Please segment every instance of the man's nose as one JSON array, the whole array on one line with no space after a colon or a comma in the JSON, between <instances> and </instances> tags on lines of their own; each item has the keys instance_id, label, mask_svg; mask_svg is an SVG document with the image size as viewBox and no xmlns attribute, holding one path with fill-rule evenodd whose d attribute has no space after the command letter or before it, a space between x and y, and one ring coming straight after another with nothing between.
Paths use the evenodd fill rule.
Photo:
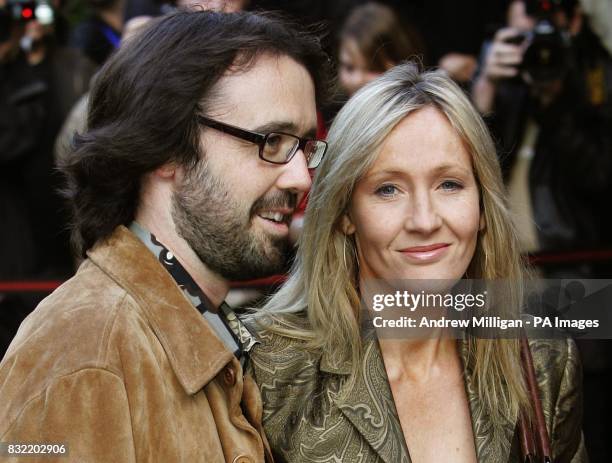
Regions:
<instances>
[{"instance_id":1,"label":"man's nose","mask_svg":"<svg viewBox=\"0 0 612 463\"><path fill-rule=\"evenodd\" d=\"M288 190L300 194L306 193L310 188L312 183L305 156L302 150L298 150L289 163L281 167L283 170L277 181L277 185L279 189Z\"/></svg>"}]
</instances>

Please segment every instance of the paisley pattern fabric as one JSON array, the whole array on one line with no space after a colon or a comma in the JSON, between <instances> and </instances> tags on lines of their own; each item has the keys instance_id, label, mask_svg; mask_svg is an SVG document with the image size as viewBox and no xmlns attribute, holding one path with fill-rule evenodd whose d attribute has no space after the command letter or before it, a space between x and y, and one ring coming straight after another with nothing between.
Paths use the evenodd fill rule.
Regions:
<instances>
[{"instance_id":1,"label":"paisley pattern fabric","mask_svg":"<svg viewBox=\"0 0 612 463\"><path fill-rule=\"evenodd\" d=\"M261 333L261 343L253 349L250 369L260 388L264 405L263 424L277 462L350 463L382 462L389 463L410 463L410 458L389 385L378 343L372 336L364 339L364 354L362 366L354 387L344 399L339 396L340 384L349 372L346 368L334 366L324 353L305 350L302 342L275 335ZM581 375L578 353L573 341L538 340L530 342L545 416L555 463L580 463L588 461L582 436L581 425L582 416ZM520 462L520 450L516 434L516 419L507 423L502 432L495 435L489 418L469 377L469 371L465 371L464 376L470 411L478 461L489 463ZM459 340L461 357L465 366L467 357L467 344Z\"/></svg>"}]
</instances>

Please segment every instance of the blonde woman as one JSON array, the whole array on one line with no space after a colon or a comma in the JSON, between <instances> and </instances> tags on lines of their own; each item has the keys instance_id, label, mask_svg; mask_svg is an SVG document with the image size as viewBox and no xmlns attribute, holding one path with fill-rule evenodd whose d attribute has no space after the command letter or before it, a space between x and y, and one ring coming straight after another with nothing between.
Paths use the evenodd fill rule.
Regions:
<instances>
[{"instance_id":1,"label":"blonde woman","mask_svg":"<svg viewBox=\"0 0 612 463\"><path fill-rule=\"evenodd\" d=\"M367 279L508 279L519 282L523 273L515 236L510 225L496 153L486 127L464 94L447 76L433 72L420 74L411 64L394 68L359 91L341 110L329 131L329 152L319 168L310 196L299 251L288 281L254 318L263 338L252 358L252 371L264 399L264 428L280 462L497 462L521 461L517 422L521 413L531 417L533 404L523 379L518 341L469 338L462 342L445 337L415 340L364 339L360 332L360 288ZM539 393L555 462L587 462L581 430L580 363L574 343L565 341L531 341ZM518 304L521 289L518 284L508 303Z\"/></svg>"}]
</instances>

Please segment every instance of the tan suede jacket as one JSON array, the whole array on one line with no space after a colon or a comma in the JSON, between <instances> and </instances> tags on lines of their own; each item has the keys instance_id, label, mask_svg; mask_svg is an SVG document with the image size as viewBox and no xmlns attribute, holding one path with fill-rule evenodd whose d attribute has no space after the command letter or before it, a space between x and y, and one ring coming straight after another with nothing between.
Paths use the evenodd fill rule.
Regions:
<instances>
[{"instance_id":1,"label":"tan suede jacket","mask_svg":"<svg viewBox=\"0 0 612 463\"><path fill-rule=\"evenodd\" d=\"M262 405L258 389L251 377L243 375L240 364L187 299L171 277L139 239L124 227L119 227L109 239L93 248L75 276L46 298L23 323L0 365L0 443L61 443L66 445L68 455L56 458L40 457L43 462L200 462L207 463L222 462L245 463L272 460L261 424ZM0 457L0 461L39 461L38 457Z\"/></svg>"}]
</instances>

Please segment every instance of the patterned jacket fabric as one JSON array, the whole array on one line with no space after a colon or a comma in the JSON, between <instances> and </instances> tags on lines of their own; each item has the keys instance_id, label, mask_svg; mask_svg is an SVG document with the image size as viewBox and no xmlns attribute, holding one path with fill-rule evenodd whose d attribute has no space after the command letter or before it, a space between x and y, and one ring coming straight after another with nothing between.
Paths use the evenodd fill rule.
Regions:
<instances>
[{"instance_id":1,"label":"patterned jacket fabric","mask_svg":"<svg viewBox=\"0 0 612 463\"><path fill-rule=\"evenodd\" d=\"M348 368L335 366L324 353L305 350L303 342L268 333L260 333L262 343L255 347L251 360L252 373L260 388L264 405L263 424L277 462L294 462L407 463L411 461L394 403L378 343L374 337L364 338L362 367L354 387L342 401L338 393L341 382L348 374ZM588 461L581 429L582 413L581 380L581 367L575 343L570 340L539 340L530 342L542 404L549 433L555 463L575 463ZM520 462L520 450L516 430L517 419L504 425L503 432L493 436L491 421L470 379L469 371L465 370L464 375L471 416L477 456L479 463ZM467 358L467 343L458 340L464 366Z\"/></svg>"}]
</instances>

